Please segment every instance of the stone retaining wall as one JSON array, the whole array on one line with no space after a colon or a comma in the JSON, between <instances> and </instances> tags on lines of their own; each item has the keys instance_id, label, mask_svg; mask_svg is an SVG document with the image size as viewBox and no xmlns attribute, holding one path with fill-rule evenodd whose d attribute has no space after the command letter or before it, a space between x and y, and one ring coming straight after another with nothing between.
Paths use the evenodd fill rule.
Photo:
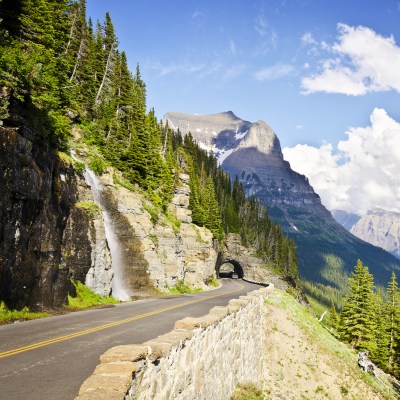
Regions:
<instances>
[{"instance_id":1,"label":"stone retaining wall","mask_svg":"<svg viewBox=\"0 0 400 400\"><path fill-rule=\"evenodd\" d=\"M230 300L227 307L213 307L207 315L197 318L190 317L177 321L172 331L140 345L125 345L112 348L101 356L101 362L96 368L93 374L82 384L77 400L125 400L129 399L152 400L180 399L185 400L199 399L210 400L228 399L236 385L241 382L252 382L259 384L262 379L262 356L264 347L263 312L263 301L273 289L273 285L251 292L237 299Z\"/></svg>"}]
</instances>

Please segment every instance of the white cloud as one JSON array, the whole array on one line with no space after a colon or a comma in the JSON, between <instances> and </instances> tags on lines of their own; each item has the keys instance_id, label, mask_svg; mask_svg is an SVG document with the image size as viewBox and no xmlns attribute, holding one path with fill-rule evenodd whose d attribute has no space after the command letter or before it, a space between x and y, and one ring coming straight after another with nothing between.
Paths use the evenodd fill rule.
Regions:
<instances>
[{"instance_id":1,"label":"white cloud","mask_svg":"<svg viewBox=\"0 0 400 400\"><path fill-rule=\"evenodd\" d=\"M306 44L310 44L314 45L317 44L317 41L315 40L310 32L307 32L302 36L301 41Z\"/></svg>"},{"instance_id":2,"label":"white cloud","mask_svg":"<svg viewBox=\"0 0 400 400\"><path fill-rule=\"evenodd\" d=\"M235 78L243 73L245 69L245 66L243 65L234 65L226 70L223 76L223 79L226 80L234 79Z\"/></svg>"},{"instance_id":3,"label":"white cloud","mask_svg":"<svg viewBox=\"0 0 400 400\"><path fill-rule=\"evenodd\" d=\"M236 54L236 47L235 42L231 39L229 44L230 52L233 56L234 55Z\"/></svg>"},{"instance_id":4,"label":"white cloud","mask_svg":"<svg viewBox=\"0 0 400 400\"><path fill-rule=\"evenodd\" d=\"M165 65L158 62L154 62L149 67L158 72L158 77L164 77L170 75L174 75L178 76L185 75L193 75L196 77L201 78L218 73L221 70L222 66L220 63L216 62L208 64L202 63L198 64L194 63L187 63L169 64Z\"/></svg>"},{"instance_id":5,"label":"white cloud","mask_svg":"<svg viewBox=\"0 0 400 400\"><path fill-rule=\"evenodd\" d=\"M375 207L379 207L400 212L400 123L389 117L385 110L375 108L370 116L371 125L366 127L351 128L347 133L348 139L340 142L335 150L330 143L317 148L306 145L298 145L293 148L283 148L284 158L289 161L293 169L307 176L315 190L321 197L323 203L329 210L340 209L361 214Z\"/></svg>"},{"instance_id":6,"label":"white cloud","mask_svg":"<svg viewBox=\"0 0 400 400\"><path fill-rule=\"evenodd\" d=\"M260 14L255 20L254 26L254 30L257 32L261 39L260 43L257 44L254 51L254 56L264 56L272 50L276 49L278 42L278 36L276 32L270 25L267 19L264 14Z\"/></svg>"},{"instance_id":7,"label":"white cloud","mask_svg":"<svg viewBox=\"0 0 400 400\"><path fill-rule=\"evenodd\" d=\"M291 65L287 64L276 64L276 65L262 69L258 71L254 74L255 79L260 81L273 80L282 78L287 76L290 75L295 72L295 68Z\"/></svg>"},{"instance_id":8,"label":"white cloud","mask_svg":"<svg viewBox=\"0 0 400 400\"><path fill-rule=\"evenodd\" d=\"M331 46L324 42L319 44L320 49L327 51L333 54L337 58L328 58L321 63L321 72L302 78L303 95L316 92L339 93L356 96L365 94L369 92L386 91L392 90L400 92L400 47L396 46L393 36L384 37L364 26L353 27L343 24L338 24L338 41ZM311 50L315 52L314 40L310 34L306 33L302 38L302 42L314 45Z\"/></svg>"},{"instance_id":9,"label":"white cloud","mask_svg":"<svg viewBox=\"0 0 400 400\"><path fill-rule=\"evenodd\" d=\"M268 34L268 22L264 15L260 14L262 15L257 16L255 20L254 28L258 34L262 37L267 36Z\"/></svg>"}]
</instances>

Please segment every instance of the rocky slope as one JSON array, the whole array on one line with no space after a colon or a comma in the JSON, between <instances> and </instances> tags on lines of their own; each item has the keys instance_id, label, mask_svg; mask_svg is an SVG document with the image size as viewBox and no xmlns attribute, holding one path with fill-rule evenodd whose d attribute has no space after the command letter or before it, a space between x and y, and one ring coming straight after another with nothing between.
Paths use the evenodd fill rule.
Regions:
<instances>
[{"instance_id":1,"label":"rocky slope","mask_svg":"<svg viewBox=\"0 0 400 400\"><path fill-rule=\"evenodd\" d=\"M232 176L238 176L244 187L248 196L253 195L267 205L270 216L281 225L285 232L295 238L298 246L299 268L301 276L312 281L336 286L338 282L328 273L331 267L330 260L334 257L339 260L339 275L352 270L358 258L362 259L376 276L378 282L388 280L391 270L400 270L400 262L387 253L360 240L352 235L332 218L331 214L321 203L320 197L314 191L306 177L295 172L290 168L290 164L283 159L279 140L271 128L263 120L252 123L240 119L231 112L208 115L193 115L170 112L163 117L173 129L178 129L184 134L190 132L200 146L215 153L223 169Z\"/></svg>"},{"instance_id":2,"label":"rocky slope","mask_svg":"<svg viewBox=\"0 0 400 400\"><path fill-rule=\"evenodd\" d=\"M367 215L363 216L351 227L350 232L356 236L374 245L382 248L389 252L398 258L400 258L400 214L398 213L379 209L375 209L368 212Z\"/></svg>"},{"instance_id":3,"label":"rocky slope","mask_svg":"<svg viewBox=\"0 0 400 400\"><path fill-rule=\"evenodd\" d=\"M340 342L305 309L298 304L288 295L276 289L266 301L265 312L266 319L264 327L266 334L265 347L266 361L264 367L265 373L264 386L266 399L283 399L287 400L310 399L329 399L334 400L357 399L375 400L382 399L398 399L398 382L377 368L376 371L379 381L372 376L362 371L357 364L357 357L353 350Z\"/></svg>"}]
</instances>

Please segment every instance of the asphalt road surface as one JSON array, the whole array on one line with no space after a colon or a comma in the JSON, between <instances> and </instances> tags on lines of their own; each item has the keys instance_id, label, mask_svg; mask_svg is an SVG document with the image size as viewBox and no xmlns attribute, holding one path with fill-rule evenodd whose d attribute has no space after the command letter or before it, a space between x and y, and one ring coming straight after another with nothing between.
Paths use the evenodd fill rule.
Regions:
<instances>
[{"instance_id":1,"label":"asphalt road surface","mask_svg":"<svg viewBox=\"0 0 400 400\"><path fill-rule=\"evenodd\" d=\"M87 377L91 375L99 361L100 355L113 346L125 344L139 344L170 331L177 320L190 316L195 317L205 315L214 306L227 304L230 300L260 287L243 281L223 279L223 286L213 291L160 298L121 304L111 308L89 310L36 320L0 326L0 400L28 399L33 400L56 400L73 399L77 396L80 386Z\"/></svg>"}]
</instances>

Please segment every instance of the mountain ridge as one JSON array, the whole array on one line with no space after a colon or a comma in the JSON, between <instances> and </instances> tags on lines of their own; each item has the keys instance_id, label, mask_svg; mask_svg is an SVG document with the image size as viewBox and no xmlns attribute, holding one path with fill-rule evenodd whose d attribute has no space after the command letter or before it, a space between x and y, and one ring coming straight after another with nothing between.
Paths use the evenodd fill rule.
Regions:
<instances>
[{"instance_id":1,"label":"mountain ridge","mask_svg":"<svg viewBox=\"0 0 400 400\"><path fill-rule=\"evenodd\" d=\"M233 113L228 112L206 115L194 115L168 112L163 119L184 135L191 133L194 140L198 142L200 147L207 149L218 157L222 169L229 173L232 179L237 175L248 197L252 195L266 205L270 216L281 225L284 232L297 241L300 274L305 279L341 290L344 286L343 276L348 275L360 257L370 267L378 282L384 284L389 280L391 271L400 269L400 262L388 253L357 238L335 221L331 214L323 205L319 196L313 189L306 177L292 170L289 163L283 159L278 137L267 123L258 121L254 123L242 120Z\"/></svg>"}]
</instances>

